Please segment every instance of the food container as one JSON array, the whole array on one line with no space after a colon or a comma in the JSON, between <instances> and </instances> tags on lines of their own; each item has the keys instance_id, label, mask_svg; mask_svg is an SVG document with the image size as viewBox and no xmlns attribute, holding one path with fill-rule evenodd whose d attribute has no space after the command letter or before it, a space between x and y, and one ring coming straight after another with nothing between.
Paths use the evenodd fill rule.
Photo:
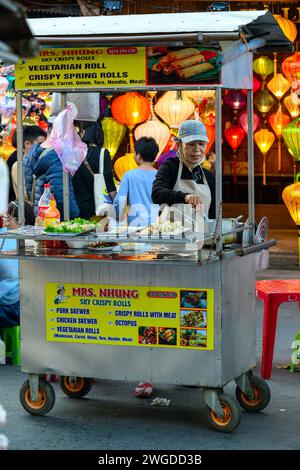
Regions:
<instances>
[{"instance_id":1,"label":"food container","mask_svg":"<svg viewBox=\"0 0 300 470\"><path fill-rule=\"evenodd\" d=\"M73 249L80 249L85 248L92 242L81 240L67 240L66 242L69 247Z\"/></svg>"},{"instance_id":2,"label":"food container","mask_svg":"<svg viewBox=\"0 0 300 470\"><path fill-rule=\"evenodd\" d=\"M222 233L231 231L233 229L239 228L244 226L244 223L239 220L244 216L240 215L239 217L235 218L222 218ZM242 243L242 237L243 231L239 231L241 232L236 232L227 234L222 237L222 244ZM216 223L216 219L209 219L205 217L204 228L205 238L215 233Z\"/></svg>"}]
</instances>

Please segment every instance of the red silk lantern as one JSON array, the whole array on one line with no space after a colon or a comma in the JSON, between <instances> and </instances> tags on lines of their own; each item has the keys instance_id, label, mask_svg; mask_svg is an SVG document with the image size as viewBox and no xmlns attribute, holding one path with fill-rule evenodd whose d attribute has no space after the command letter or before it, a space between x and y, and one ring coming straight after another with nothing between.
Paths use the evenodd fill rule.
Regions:
<instances>
[{"instance_id":1,"label":"red silk lantern","mask_svg":"<svg viewBox=\"0 0 300 470\"><path fill-rule=\"evenodd\" d=\"M38 126L43 130L44 130L46 133L48 129L48 125L47 122L43 121L44 120L39 120L38 122Z\"/></svg>"},{"instance_id":2,"label":"red silk lantern","mask_svg":"<svg viewBox=\"0 0 300 470\"><path fill-rule=\"evenodd\" d=\"M236 172L236 168L237 164L236 159L236 152L238 148L241 144L245 136L245 133L241 126L233 125L232 126L226 129L225 130L225 137L228 143L232 149L234 154L233 168L234 180L234 184L236 184L237 177Z\"/></svg>"},{"instance_id":3,"label":"red silk lantern","mask_svg":"<svg viewBox=\"0 0 300 470\"><path fill-rule=\"evenodd\" d=\"M245 95L240 91L231 91L224 95L224 103L231 107L234 111L234 113L235 113L244 107L245 107L247 100Z\"/></svg>"},{"instance_id":4,"label":"red silk lantern","mask_svg":"<svg viewBox=\"0 0 300 470\"><path fill-rule=\"evenodd\" d=\"M253 77L253 93L254 93L261 89L261 83L254 74ZM240 91L244 92L243 93L247 95L247 91L249 90L244 89Z\"/></svg>"},{"instance_id":5,"label":"red silk lantern","mask_svg":"<svg viewBox=\"0 0 300 470\"><path fill-rule=\"evenodd\" d=\"M149 117L151 113L150 104L147 98L140 94L136 92L128 92L123 95L121 95L115 99L112 103L111 108L113 116L117 121L123 124L127 125L130 131L130 152L133 153L134 151L133 138L132 131L136 124L146 121Z\"/></svg>"},{"instance_id":6,"label":"red silk lantern","mask_svg":"<svg viewBox=\"0 0 300 470\"><path fill-rule=\"evenodd\" d=\"M269 116L268 121L272 128L278 139L278 170L281 170L281 142L282 132L283 130L287 125L290 121L290 116L282 112L281 106L279 105L278 111L275 113Z\"/></svg>"},{"instance_id":7,"label":"red silk lantern","mask_svg":"<svg viewBox=\"0 0 300 470\"><path fill-rule=\"evenodd\" d=\"M296 52L295 54L285 59L282 63L282 69L283 73L287 79L291 82L292 86L292 91L295 91L299 89L300 83L300 52Z\"/></svg>"},{"instance_id":8,"label":"red silk lantern","mask_svg":"<svg viewBox=\"0 0 300 470\"><path fill-rule=\"evenodd\" d=\"M248 119L247 112L243 112L240 117L239 119L239 123L247 135L248 133ZM258 115L254 113L253 114L253 131L254 133L260 123L260 119Z\"/></svg>"},{"instance_id":9,"label":"red silk lantern","mask_svg":"<svg viewBox=\"0 0 300 470\"><path fill-rule=\"evenodd\" d=\"M211 148L215 141L215 126L211 125L205 125L207 133L207 138L208 136L209 141L206 146L205 153L206 156L209 152Z\"/></svg>"}]
</instances>

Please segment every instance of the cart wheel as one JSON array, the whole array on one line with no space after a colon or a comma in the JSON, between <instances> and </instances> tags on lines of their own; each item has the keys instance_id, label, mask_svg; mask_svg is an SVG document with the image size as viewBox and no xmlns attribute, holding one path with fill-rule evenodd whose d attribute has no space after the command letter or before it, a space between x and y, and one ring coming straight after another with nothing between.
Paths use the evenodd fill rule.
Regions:
<instances>
[{"instance_id":1,"label":"cart wheel","mask_svg":"<svg viewBox=\"0 0 300 470\"><path fill-rule=\"evenodd\" d=\"M269 403L271 398L271 394L270 389L266 381L259 377L254 375L250 375L249 378L252 389L254 395L254 399L248 399L246 395L245 395L238 386L236 389L236 397L239 403L245 410L253 412L258 412L263 410Z\"/></svg>"},{"instance_id":2,"label":"cart wheel","mask_svg":"<svg viewBox=\"0 0 300 470\"><path fill-rule=\"evenodd\" d=\"M19 395L20 401L24 409L29 413L36 416L43 415L47 414L53 407L55 402L55 392L51 384L41 379L39 381L38 397L38 401L31 400L30 395L30 391L29 380L25 381L21 387Z\"/></svg>"},{"instance_id":3,"label":"cart wheel","mask_svg":"<svg viewBox=\"0 0 300 470\"><path fill-rule=\"evenodd\" d=\"M224 418L219 418L214 411L210 409L209 414L209 421L212 427L216 430L220 432L229 433L236 429L240 423L241 414L238 406L235 400L231 395L225 393L219 394L219 400L225 414Z\"/></svg>"},{"instance_id":4,"label":"cart wheel","mask_svg":"<svg viewBox=\"0 0 300 470\"><path fill-rule=\"evenodd\" d=\"M58 381L61 388L64 393L71 398L81 398L88 394L92 388L93 382L93 378L76 377L75 383L71 382L69 376L60 376Z\"/></svg>"}]
</instances>

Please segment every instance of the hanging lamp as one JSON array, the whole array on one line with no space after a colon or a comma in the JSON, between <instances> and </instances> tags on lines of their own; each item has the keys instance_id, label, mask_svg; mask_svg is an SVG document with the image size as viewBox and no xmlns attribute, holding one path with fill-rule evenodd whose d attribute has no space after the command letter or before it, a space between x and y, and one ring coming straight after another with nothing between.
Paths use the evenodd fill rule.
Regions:
<instances>
[{"instance_id":1,"label":"hanging lamp","mask_svg":"<svg viewBox=\"0 0 300 470\"><path fill-rule=\"evenodd\" d=\"M264 89L265 83L266 78L273 73L274 67L273 61L268 57L266 56L262 56L254 60L253 64L253 68L254 72L261 76L263 80L262 87L262 89Z\"/></svg>"},{"instance_id":2,"label":"hanging lamp","mask_svg":"<svg viewBox=\"0 0 300 470\"><path fill-rule=\"evenodd\" d=\"M292 99L291 95L289 95L285 98L284 99L284 104L289 113L292 118L295 118L299 116L300 112L299 105L295 104Z\"/></svg>"},{"instance_id":3,"label":"hanging lamp","mask_svg":"<svg viewBox=\"0 0 300 470\"><path fill-rule=\"evenodd\" d=\"M275 103L274 99L270 93L266 90L263 90L257 94L254 99L254 104L258 110L262 113L263 117L269 112Z\"/></svg>"},{"instance_id":4,"label":"hanging lamp","mask_svg":"<svg viewBox=\"0 0 300 470\"><path fill-rule=\"evenodd\" d=\"M282 15L276 15L274 14L273 16L276 20L282 30L287 38L292 42L294 42L297 36L297 29L295 24L290 20L281 16Z\"/></svg>"},{"instance_id":5,"label":"hanging lamp","mask_svg":"<svg viewBox=\"0 0 300 470\"><path fill-rule=\"evenodd\" d=\"M246 111L245 111L240 115L239 122L240 124L243 129L248 136L248 116ZM257 114L253 113L253 132L255 132L257 128L260 123L260 118Z\"/></svg>"},{"instance_id":6,"label":"hanging lamp","mask_svg":"<svg viewBox=\"0 0 300 470\"><path fill-rule=\"evenodd\" d=\"M128 92L122 95L121 95L113 100L111 108L113 117L121 124L126 124L130 131L129 137L130 139L130 153L134 152L133 134L132 131L136 124L140 123L148 119L150 115L150 106L149 102L146 97L136 92Z\"/></svg>"},{"instance_id":7,"label":"hanging lamp","mask_svg":"<svg viewBox=\"0 0 300 470\"><path fill-rule=\"evenodd\" d=\"M126 125L122 124L117 121L112 117L110 101L113 95L107 95L106 108L104 115L101 121L101 124L104 136L104 147L108 149L110 154L112 160L113 159L126 133Z\"/></svg>"},{"instance_id":8,"label":"hanging lamp","mask_svg":"<svg viewBox=\"0 0 300 470\"><path fill-rule=\"evenodd\" d=\"M151 114L149 119L144 123L140 125L135 129L134 134L136 140L142 137L152 137L157 143L159 147L159 151L156 158L163 152L169 140L171 135L168 126L159 121L154 114L153 107L153 98L157 92L149 92Z\"/></svg>"},{"instance_id":9,"label":"hanging lamp","mask_svg":"<svg viewBox=\"0 0 300 470\"><path fill-rule=\"evenodd\" d=\"M272 79L268 82L267 87L278 100L280 101L284 94L288 91L290 87L290 83L282 74L278 73L277 72L277 54L278 53L274 52L274 75Z\"/></svg>"},{"instance_id":10,"label":"hanging lamp","mask_svg":"<svg viewBox=\"0 0 300 470\"><path fill-rule=\"evenodd\" d=\"M161 96L154 107L155 112L159 117L165 121L172 130L178 129L179 125L184 121L188 119L194 112L195 106L189 98L182 96L182 93L179 91L167 91Z\"/></svg>"},{"instance_id":11,"label":"hanging lamp","mask_svg":"<svg viewBox=\"0 0 300 470\"><path fill-rule=\"evenodd\" d=\"M237 150L241 144L245 136L245 133L241 126L236 125L232 125L226 129L224 130L225 137L228 143L233 151L233 168L234 184L236 184L237 180L237 159L236 154Z\"/></svg>"},{"instance_id":12,"label":"hanging lamp","mask_svg":"<svg viewBox=\"0 0 300 470\"><path fill-rule=\"evenodd\" d=\"M115 161L114 165L114 169L115 173L120 181L121 181L124 174L128 171L133 169L138 168L138 166L135 161L134 158L134 153L126 153L125 155L120 157Z\"/></svg>"},{"instance_id":13,"label":"hanging lamp","mask_svg":"<svg viewBox=\"0 0 300 470\"><path fill-rule=\"evenodd\" d=\"M228 92L228 93L224 95L224 103L228 105L231 109L233 109L235 115L239 110L240 110L246 106L247 100L245 94L240 91L237 91L233 90Z\"/></svg>"},{"instance_id":14,"label":"hanging lamp","mask_svg":"<svg viewBox=\"0 0 300 470\"><path fill-rule=\"evenodd\" d=\"M282 193L282 198L289 212L292 219L297 226L298 230L298 263L300 266L300 182L295 183L290 185L285 188Z\"/></svg>"},{"instance_id":15,"label":"hanging lamp","mask_svg":"<svg viewBox=\"0 0 300 470\"><path fill-rule=\"evenodd\" d=\"M270 131L267 129L261 129L254 134L254 140L263 156L263 185L266 185L266 155L270 149L273 144L275 139L275 135Z\"/></svg>"},{"instance_id":16,"label":"hanging lamp","mask_svg":"<svg viewBox=\"0 0 300 470\"><path fill-rule=\"evenodd\" d=\"M296 161L300 161L300 116L289 123L283 130L282 135L287 148L289 152L294 158L294 177L296 173Z\"/></svg>"},{"instance_id":17,"label":"hanging lamp","mask_svg":"<svg viewBox=\"0 0 300 470\"><path fill-rule=\"evenodd\" d=\"M278 139L278 169L280 172L281 168L281 157L282 153L281 148L281 144L282 132L285 127L290 121L290 117L286 114L282 112L282 109L280 104L277 111L277 112L269 116L268 121Z\"/></svg>"}]
</instances>

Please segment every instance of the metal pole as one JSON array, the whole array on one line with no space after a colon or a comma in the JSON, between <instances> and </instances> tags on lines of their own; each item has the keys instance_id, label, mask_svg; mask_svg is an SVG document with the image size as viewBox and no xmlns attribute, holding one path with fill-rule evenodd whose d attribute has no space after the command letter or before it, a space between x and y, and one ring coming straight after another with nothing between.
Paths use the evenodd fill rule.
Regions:
<instances>
[{"instance_id":1,"label":"metal pole","mask_svg":"<svg viewBox=\"0 0 300 470\"><path fill-rule=\"evenodd\" d=\"M221 255L222 251L222 239L221 235L222 229L222 105L221 101L222 95L222 90L219 86L216 90L216 138L215 142L216 156L216 163L215 167L216 179L216 251L217 255Z\"/></svg>"},{"instance_id":2,"label":"metal pole","mask_svg":"<svg viewBox=\"0 0 300 470\"><path fill-rule=\"evenodd\" d=\"M248 130L248 192L248 224L253 226L249 233L250 235L250 243L254 242L253 241L255 228L255 207L254 184L254 151L253 128L253 91L248 89L247 96L247 108Z\"/></svg>"},{"instance_id":3,"label":"metal pole","mask_svg":"<svg viewBox=\"0 0 300 470\"><path fill-rule=\"evenodd\" d=\"M70 218L70 213L69 192L69 174L64 171L63 172L63 200L64 216L64 220L69 220ZM61 110L64 110L66 106L66 94L62 92L61 97Z\"/></svg>"},{"instance_id":4,"label":"metal pole","mask_svg":"<svg viewBox=\"0 0 300 470\"><path fill-rule=\"evenodd\" d=\"M16 115L17 121L16 125L17 147L17 164L18 186L18 198L19 202L18 215L18 222L20 226L24 226L25 224L24 196L24 178L23 155L23 137L22 114L22 93L17 91L16 98Z\"/></svg>"}]
</instances>

